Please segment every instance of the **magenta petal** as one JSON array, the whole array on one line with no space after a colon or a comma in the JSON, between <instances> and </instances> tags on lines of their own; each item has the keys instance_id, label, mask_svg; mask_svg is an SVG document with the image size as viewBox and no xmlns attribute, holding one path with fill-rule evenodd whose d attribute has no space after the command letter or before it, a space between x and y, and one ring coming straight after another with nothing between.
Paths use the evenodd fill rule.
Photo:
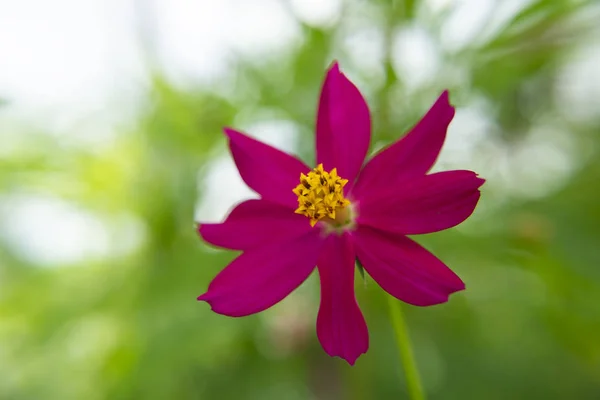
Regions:
<instances>
[{"instance_id":1,"label":"magenta petal","mask_svg":"<svg viewBox=\"0 0 600 400\"><path fill-rule=\"evenodd\" d=\"M340 236L333 234L328 237L318 262L318 267L321 284L321 301L317 321L317 334L320 342L327 354L345 359L349 364L353 365L358 357L367 351L369 343L367 325L355 299L354 286L355 254L351 240L348 235Z\"/></svg>"},{"instance_id":2,"label":"magenta petal","mask_svg":"<svg viewBox=\"0 0 600 400\"><path fill-rule=\"evenodd\" d=\"M232 262L216 276L210 284L206 293L200 296L198 300L206 301L210 304L214 312L233 317L238 317L256 313L265 310L282 300L303 282L308 277L315 267L323 241L318 231L314 230L302 237L272 246L268 245L246 251Z\"/></svg>"},{"instance_id":3,"label":"magenta petal","mask_svg":"<svg viewBox=\"0 0 600 400\"><path fill-rule=\"evenodd\" d=\"M243 202L235 207L223 223L205 224L200 224L198 230L204 240L216 246L236 250L246 250L270 243L276 243L300 236L312 229L307 218L302 215L295 214L290 208L261 199L253 199Z\"/></svg>"},{"instance_id":4,"label":"magenta petal","mask_svg":"<svg viewBox=\"0 0 600 400\"><path fill-rule=\"evenodd\" d=\"M448 92L444 91L431 108L410 132L395 143L376 154L365 166L359 177L354 193L357 198L362 197L363 193L370 188L394 185L408 177L422 175L428 172L435 162L440 152L445 140L447 129L455 113L455 109L450 105Z\"/></svg>"},{"instance_id":5,"label":"magenta petal","mask_svg":"<svg viewBox=\"0 0 600 400\"><path fill-rule=\"evenodd\" d=\"M442 262L427 250L405 236L389 234L367 227L360 227L355 233L355 244L358 258L369 275L387 292L397 298L407 303L418 306L427 306L446 302L450 294L465 289L464 282Z\"/></svg>"},{"instance_id":6,"label":"magenta petal","mask_svg":"<svg viewBox=\"0 0 600 400\"><path fill-rule=\"evenodd\" d=\"M234 130L227 128L223 129L230 140L230 149L235 162L241 176L247 185L259 194L265 199L285 205L292 208L297 208L297 197L292 191L299 183L300 173L306 173L309 169L303 162L292 156Z\"/></svg>"},{"instance_id":7,"label":"magenta petal","mask_svg":"<svg viewBox=\"0 0 600 400\"><path fill-rule=\"evenodd\" d=\"M322 163L326 171L336 168L338 173L341 177L350 181L347 190L352 185L361 167L369 147L371 126L369 110L364 98L356 87L340 70L338 64L334 63L328 72L323 85L321 93L317 119L316 134L316 153L317 163Z\"/></svg>"},{"instance_id":8,"label":"magenta petal","mask_svg":"<svg viewBox=\"0 0 600 400\"><path fill-rule=\"evenodd\" d=\"M471 215L475 208L480 197L479 188L485 181L477 176L474 172L463 170L454 170L427 175L408 180L395 187L365 193L359 204L359 210L358 223L374 227L382 230L408 235L430 233L450 228L459 224Z\"/></svg>"}]
</instances>

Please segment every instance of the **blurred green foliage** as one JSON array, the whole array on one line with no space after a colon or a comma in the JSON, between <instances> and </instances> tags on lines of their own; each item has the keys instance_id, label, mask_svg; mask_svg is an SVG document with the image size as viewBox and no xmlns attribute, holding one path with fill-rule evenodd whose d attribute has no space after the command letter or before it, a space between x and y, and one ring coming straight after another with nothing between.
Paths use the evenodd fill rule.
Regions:
<instances>
[{"instance_id":1,"label":"blurred green foliage","mask_svg":"<svg viewBox=\"0 0 600 400\"><path fill-rule=\"evenodd\" d=\"M4 199L14 195L47 196L74 205L113 227L124 215L141 227L141 238L133 251L42 269L8 240L0 240L0 399L388 399L407 398L387 313L385 294L369 279L357 281L357 295L370 329L371 348L353 368L324 354L314 332L319 280L314 276L285 302L260 315L239 319L220 317L195 300L215 274L235 256L234 252L215 251L200 243L194 228L194 209L206 193L198 192L198 172L205 177L207 164L226 149L220 127L240 123L239 115L252 116L265 109L281 119L293 121L301 135L297 150L308 163L313 163L313 129L317 98L325 68L335 58L366 93L374 115L375 143L390 143L415 123L443 88L449 88L459 110L484 99L491 128L483 134L482 146L455 168L474 168L488 179L478 211L463 227L418 239L462 276L468 288L443 305L424 309L406 306L417 359L430 399L599 399L600 395L600 257L599 154L600 113L586 120L569 117L559 110L557 81L565 66L573 61L574 49L597 37L598 6L591 1L539 0L528 3L498 30L482 34L458 50L441 50L441 73L415 90L407 88L405 78L392 62L391 43L397 30L418 24L439 42L446 13L432 14L421 1L345 1L340 20L325 29L302 23L303 44L258 63L239 58L232 76L209 87L179 88L155 70L139 120L121 129L115 140L100 149L68 146L43 132L29 132L12 151L1 153L0 189ZM569 173L541 195L529 196L520 174L536 168L537 159L516 159L535 131L546 129L548 120L569 138ZM384 56L378 72L357 65L344 41L360 23L377 26L383 39ZM115 229L111 244L116 247L131 232ZM233 83L235 90L224 97L219 90ZM51 237L56 227L48 226L45 232Z\"/></svg>"}]
</instances>

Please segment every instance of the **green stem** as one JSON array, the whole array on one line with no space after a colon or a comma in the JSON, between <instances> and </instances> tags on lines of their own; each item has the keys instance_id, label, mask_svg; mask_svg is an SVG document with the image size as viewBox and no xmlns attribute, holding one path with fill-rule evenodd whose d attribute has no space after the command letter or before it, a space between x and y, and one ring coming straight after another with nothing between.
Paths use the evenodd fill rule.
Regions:
<instances>
[{"instance_id":1,"label":"green stem","mask_svg":"<svg viewBox=\"0 0 600 400\"><path fill-rule=\"evenodd\" d=\"M399 301L391 296L388 296L389 305L392 324L394 329L400 357L405 375L409 394L412 400L424 400L425 396L417 367L413 353L407 327L405 323L401 306Z\"/></svg>"}]
</instances>

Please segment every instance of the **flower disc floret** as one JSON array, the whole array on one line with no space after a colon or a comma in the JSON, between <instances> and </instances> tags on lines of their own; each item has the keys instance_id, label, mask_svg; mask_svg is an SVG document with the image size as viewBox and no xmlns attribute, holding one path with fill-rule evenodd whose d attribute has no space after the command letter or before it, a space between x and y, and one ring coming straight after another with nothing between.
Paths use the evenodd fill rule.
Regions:
<instances>
[{"instance_id":1,"label":"flower disc floret","mask_svg":"<svg viewBox=\"0 0 600 400\"><path fill-rule=\"evenodd\" d=\"M350 205L350 201L344 197L343 188L348 183L348 179L342 179L337 173L337 169L333 168L330 172L325 171L322 164L320 164L307 174L301 173L300 178L300 183L292 190L298 197L298 207L294 212L298 214L304 215L310 219L310 225L314 227L318 221L325 219L332 221L336 221L336 212L340 212Z\"/></svg>"}]
</instances>

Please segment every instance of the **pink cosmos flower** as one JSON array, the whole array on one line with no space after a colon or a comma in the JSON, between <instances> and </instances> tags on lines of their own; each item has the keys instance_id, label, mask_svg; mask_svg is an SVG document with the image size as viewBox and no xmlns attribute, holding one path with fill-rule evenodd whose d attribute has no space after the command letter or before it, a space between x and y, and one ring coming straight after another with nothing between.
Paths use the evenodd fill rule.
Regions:
<instances>
[{"instance_id":1,"label":"pink cosmos flower","mask_svg":"<svg viewBox=\"0 0 600 400\"><path fill-rule=\"evenodd\" d=\"M352 365L360 355L367 351L369 343L367 326L355 298L354 285L355 263L357 259L372 278L389 294L411 305L427 306L446 302L450 294L465 289L464 283L441 261L407 236L435 232L456 226L472 214L480 197L479 187L485 182L472 171L457 170L428 174L440 151L455 110L449 103L448 93L444 92L420 121L407 135L374 156L363 166L370 142L371 124L369 109L358 89L340 70L335 62L327 73L321 94L316 126L316 168L311 169L298 159L232 129L225 128L232 156L245 183L260 195L260 199L247 200L236 206L223 223L199 225L199 233L205 241L220 247L243 252L216 276L199 300L208 302L214 312L233 317L239 317L260 312L281 301L307 279L316 266L320 276L321 298L317 321L317 337L329 356L339 356Z\"/></svg>"}]
</instances>

